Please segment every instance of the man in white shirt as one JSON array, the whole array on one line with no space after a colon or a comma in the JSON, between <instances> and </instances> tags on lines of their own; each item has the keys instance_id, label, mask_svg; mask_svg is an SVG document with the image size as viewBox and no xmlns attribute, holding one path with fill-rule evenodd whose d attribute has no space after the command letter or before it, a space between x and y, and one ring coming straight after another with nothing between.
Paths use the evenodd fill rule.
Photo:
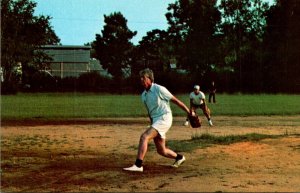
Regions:
<instances>
[{"instance_id":1,"label":"man in white shirt","mask_svg":"<svg viewBox=\"0 0 300 193\"><path fill-rule=\"evenodd\" d=\"M168 158L175 159L175 163L171 166L176 168L180 166L185 160L184 156L175 152L167 147L166 146L166 134L170 128L172 124L172 113L169 102L170 101L177 105L182 109L188 114L190 113L189 108L182 102L173 95L164 87L160 85L154 83L154 76L152 70L146 68L140 72L141 84L145 89L142 95L142 100L148 112L149 117L151 122L151 126L141 135L139 143L137 158L135 163L133 166L126 168L122 168L127 171L143 172L143 168L142 164L147 151L149 141L153 139L158 153L163 156Z\"/></svg>"},{"instance_id":2,"label":"man in white shirt","mask_svg":"<svg viewBox=\"0 0 300 193\"><path fill-rule=\"evenodd\" d=\"M203 112L207 119L210 126L214 126L213 125L210 114L210 110L207 106L205 100L205 95L204 93L200 91L200 87L199 85L195 85L194 87L194 91L190 93L190 110L191 112L195 112L197 108L201 108ZM186 126L188 126L189 122L187 117L185 124L184 122L185 127Z\"/></svg>"}]
</instances>

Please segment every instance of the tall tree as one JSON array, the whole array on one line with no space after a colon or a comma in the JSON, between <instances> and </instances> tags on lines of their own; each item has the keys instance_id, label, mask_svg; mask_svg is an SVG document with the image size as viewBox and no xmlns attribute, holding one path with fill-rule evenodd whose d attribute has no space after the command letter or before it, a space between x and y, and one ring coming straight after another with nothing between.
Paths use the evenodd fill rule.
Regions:
<instances>
[{"instance_id":1,"label":"tall tree","mask_svg":"<svg viewBox=\"0 0 300 193\"><path fill-rule=\"evenodd\" d=\"M220 7L223 21L221 27L221 31L223 36L222 47L224 55L224 60L225 66L232 68L236 78L235 82L239 84L237 89L248 89L252 86L260 83L262 75L260 72L262 72L261 48L261 44L266 25L265 14L269 7L267 3L265 3L261 0L221 0Z\"/></svg>"},{"instance_id":2,"label":"tall tree","mask_svg":"<svg viewBox=\"0 0 300 193\"><path fill-rule=\"evenodd\" d=\"M281 0L277 0L276 4L268 11L267 16L267 28L264 40L265 50L265 61L266 65L265 74L265 81L268 82L268 87L274 91L296 92L300 93L300 78L299 74L300 70L300 28L299 24L300 18L300 1L296 0L291 0L287 1Z\"/></svg>"},{"instance_id":3,"label":"tall tree","mask_svg":"<svg viewBox=\"0 0 300 193\"><path fill-rule=\"evenodd\" d=\"M21 63L23 68L27 66L29 63L34 64L41 64L37 61L40 61L48 57L40 52L35 51L42 45L49 44L56 44L60 41L53 30L50 24L50 16L33 16L35 6L36 8L36 3L29 0L1 0L1 49L2 54L1 61L1 66L4 72L4 80L8 83L14 81L14 76L16 66Z\"/></svg>"},{"instance_id":4,"label":"tall tree","mask_svg":"<svg viewBox=\"0 0 300 193\"><path fill-rule=\"evenodd\" d=\"M221 19L221 15L216 6L217 1L213 0L203 0L201 1L195 1L193 6L191 12L190 30L187 37L186 47L187 63L191 71L198 71L203 75L209 71L211 67L211 65L217 63L216 58L216 45L217 27Z\"/></svg>"},{"instance_id":5,"label":"tall tree","mask_svg":"<svg viewBox=\"0 0 300 193\"><path fill-rule=\"evenodd\" d=\"M169 4L168 9L167 7L168 12L166 13L166 17L169 25L168 32L170 36L171 42L174 48L174 54L177 55L179 60L181 60L182 55L180 54L184 49L184 44L186 40L189 30L189 19L190 21L189 13L191 9L192 3L190 0L178 0L173 3Z\"/></svg>"},{"instance_id":6,"label":"tall tree","mask_svg":"<svg viewBox=\"0 0 300 193\"><path fill-rule=\"evenodd\" d=\"M124 77L124 70L130 68L131 60L132 56L131 55L134 47L130 40L136 35L137 31L131 31L127 26L127 21L124 17L120 12L116 12L109 15L108 16L104 15L104 19L105 25L103 30L101 30L102 34L96 34L96 40L92 44L93 49L94 47L95 53L95 57L100 60L101 64L103 68L108 70L109 73L113 75L114 79L118 80Z\"/></svg>"},{"instance_id":7,"label":"tall tree","mask_svg":"<svg viewBox=\"0 0 300 193\"><path fill-rule=\"evenodd\" d=\"M170 26L168 31L173 38L173 42L178 56L178 59L184 67L192 72L199 72L203 74L209 70L211 63L214 63L213 58L214 58L215 40L215 34L217 30L217 26L221 19L220 14L216 6L216 0L203 0L199 1L195 0L179 0L174 3L169 5L168 10L169 11L166 15L168 21Z\"/></svg>"},{"instance_id":8,"label":"tall tree","mask_svg":"<svg viewBox=\"0 0 300 193\"><path fill-rule=\"evenodd\" d=\"M153 60L154 61L159 61L161 65L159 68L163 70L164 70L168 69L169 59L173 57L172 54L172 48L174 48L170 45L170 41L168 33L166 31L162 30L154 29L156 30L149 31L146 36L144 36L137 47L137 56L145 62Z\"/></svg>"}]
</instances>

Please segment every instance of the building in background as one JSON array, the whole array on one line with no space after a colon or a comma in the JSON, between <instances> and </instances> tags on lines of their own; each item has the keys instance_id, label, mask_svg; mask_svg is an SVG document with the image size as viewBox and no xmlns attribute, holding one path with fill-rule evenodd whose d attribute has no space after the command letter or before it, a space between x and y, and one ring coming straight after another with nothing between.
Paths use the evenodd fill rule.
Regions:
<instances>
[{"instance_id":1,"label":"building in background","mask_svg":"<svg viewBox=\"0 0 300 193\"><path fill-rule=\"evenodd\" d=\"M97 72L101 75L105 76L109 76L107 72L103 69L98 60L93 59L90 57L91 53L91 46L59 45L47 45L40 47L48 56L52 58L52 61L48 62L51 64L47 65L50 69L45 69L53 76L62 78L69 77L79 77L81 74L91 72Z\"/></svg>"}]
</instances>

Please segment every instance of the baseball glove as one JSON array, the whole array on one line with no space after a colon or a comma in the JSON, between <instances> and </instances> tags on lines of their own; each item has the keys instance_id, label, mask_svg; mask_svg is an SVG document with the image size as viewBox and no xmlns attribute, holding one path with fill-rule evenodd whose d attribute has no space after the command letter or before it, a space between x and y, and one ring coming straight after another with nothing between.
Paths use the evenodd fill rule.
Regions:
<instances>
[{"instance_id":1,"label":"baseball glove","mask_svg":"<svg viewBox=\"0 0 300 193\"><path fill-rule=\"evenodd\" d=\"M192 127L193 128L197 128L201 127L201 122L197 114L193 115L195 116L191 115L188 115L188 117L190 124Z\"/></svg>"}]
</instances>

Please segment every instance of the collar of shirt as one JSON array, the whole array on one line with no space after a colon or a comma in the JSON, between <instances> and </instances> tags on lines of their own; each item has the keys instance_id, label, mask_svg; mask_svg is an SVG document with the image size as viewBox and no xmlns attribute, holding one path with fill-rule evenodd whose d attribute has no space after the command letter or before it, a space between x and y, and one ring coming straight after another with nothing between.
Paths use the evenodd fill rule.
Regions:
<instances>
[{"instance_id":1,"label":"collar of shirt","mask_svg":"<svg viewBox=\"0 0 300 193\"><path fill-rule=\"evenodd\" d=\"M145 88L145 95L147 95L147 93L151 91L152 93L154 88L155 83L152 83L150 89L147 91Z\"/></svg>"}]
</instances>

